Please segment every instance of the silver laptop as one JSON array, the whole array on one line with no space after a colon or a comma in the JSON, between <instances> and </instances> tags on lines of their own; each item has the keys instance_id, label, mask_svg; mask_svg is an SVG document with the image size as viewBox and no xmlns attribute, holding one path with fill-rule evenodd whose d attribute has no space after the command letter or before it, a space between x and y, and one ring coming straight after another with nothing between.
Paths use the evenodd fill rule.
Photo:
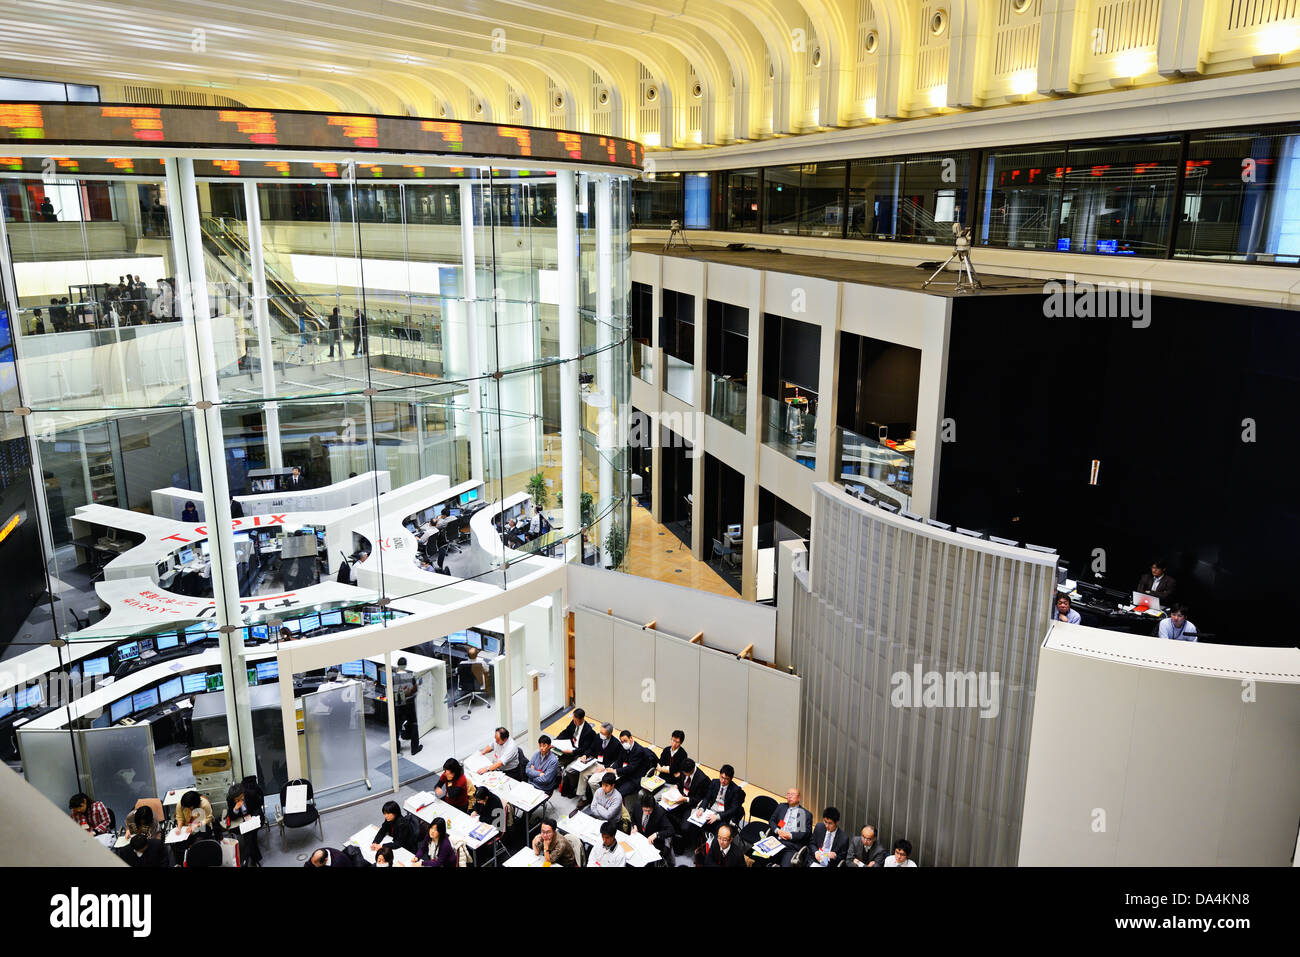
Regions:
<instances>
[{"instance_id":1,"label":"silver laptop","mask_svg":"<svg viewBox=\"0 0 1300 957\"><path fill-rule=\"evenodd\" d=\"M1142 593L1135 590L1132 594L1132 604L1135 606L1145 604L1149 606L1150 610L1157 611L1161 609L1161 604L1159 599L1155 596Z\"/></svg>"}]
</instances>

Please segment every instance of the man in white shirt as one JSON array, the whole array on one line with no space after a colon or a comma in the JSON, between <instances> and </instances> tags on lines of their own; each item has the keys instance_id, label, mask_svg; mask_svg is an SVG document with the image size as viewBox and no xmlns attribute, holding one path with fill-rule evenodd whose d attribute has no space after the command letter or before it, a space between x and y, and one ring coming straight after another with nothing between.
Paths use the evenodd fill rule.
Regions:
<instances>
[{"instance_id":1,"label":"man in white shirt","mask_svg":"<svg viewBox=\"0 0 1300 957\"><path fill-rule=\"evenodd\" d=\"M479 769L478 774L484 774L499 769L503 770L508 775L512 777L518 777L522 761L521 753L518 747L510 738L508 729L499 726L494 733L493 743L481 750L480 754L486 755L492 752L492 763Z\"/></svg>"},{"instance_id":2,"label":"man in white shirt","mask_svg":"<svg viewBox=\"0 0 1300 957\"><path fill-rule=\"evenodd\" d=\"M1196 626L1186 619L1186 607L1177 603L1170 610L1169 616L1160 622L1158 630L1158 638L1194 642L1198 640Z\"/></svg>"},{"instance_id":3,"label":"man in white shirt","mask_svg":"<svg viewBox=\"0 0 1300 957\"><path fill-rule=\"evenodd\" d=\"M589 854L587 863L587 867L622 867L628 865L627 856L617 842L618 826L612 821L606 821L600 828L601 839L600 843L594 846Z\"/></svg>"},{"instance_id":4,"label":"man in white shirt","mask_svg":"<svg viewBox=\"0 0 1300 957\"><path fill-rule=\"evenodd\" d=\"M917 867L918 865L911 859L912 845L906 838L895 841L893 854L885 860L884 867Z\"/></svg>"}]
</instances>

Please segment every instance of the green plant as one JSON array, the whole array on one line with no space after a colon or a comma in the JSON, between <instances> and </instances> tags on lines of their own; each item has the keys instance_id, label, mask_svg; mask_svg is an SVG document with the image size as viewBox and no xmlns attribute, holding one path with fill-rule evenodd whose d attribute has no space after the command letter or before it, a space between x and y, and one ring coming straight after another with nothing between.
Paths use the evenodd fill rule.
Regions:
<instances>
[{"instance_id":1,"label":"green plant","mask_svg":"<svg viewBox=\"0 0 1300 957\"><path fill-rule=\"evenodd\" d=\"M592 524L594 508L594 498L591 492L584 491L581 496L580 501L581 517L580 521L584 527Z\"/></svg>"},{"instance_id":2,"label":"green plant","mask_svg":"<svg viewBox=\"0 0 1300 957\"><path fill-rule=\"evenodd\" d=\"M529 494L534 504L544 509L547 507L549 494L544 474L539 472L529 477L527 488Z\"/></svg>"},{"instance_id":3,"label":"green plant","mask_svg":"<svg viewBox=\"0 0 1300 957\"><path fill-rule=\"evenodd\" d=\"M626 534L616 520L611 525L604 544L610 563L609 567L616 569L621 567L625 558Z\"/></svg>"}]
</instances>

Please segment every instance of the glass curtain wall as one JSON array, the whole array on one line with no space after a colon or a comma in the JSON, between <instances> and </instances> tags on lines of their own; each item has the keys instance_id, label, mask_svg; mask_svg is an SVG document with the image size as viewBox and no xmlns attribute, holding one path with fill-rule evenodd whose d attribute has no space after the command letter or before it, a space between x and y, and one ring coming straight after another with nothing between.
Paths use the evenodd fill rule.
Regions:
<instances>
[{"instance_id":1,"label":"glass curtain wall","mask_svg":"<svg viewBox=\"0 0 1300 957\"><path fill-rule=\"evenodd\" d=\"M282 677L275 669L279 643L381 625L495 592L567 558L608 566L621 560L628 524L626 465L619 430L627 416L629 180L615 173L357 165L288 163L284 181L238 179L238 160L212 164L223 176L194 175L200 162L136 160L134 177L0 178L0 207L9 254L0 259L0 555L10 598L0 616L0 750L31 778L95 788L82 733L132 720L151 729L158 793L194 784L187 756L199 744L231 745L273 800L286 770L278 682L294 681L303 769L320 778L317 806L341 804L438 770L445 758L481 748L498 722L523 732L527 722L526 674L539 670L543 716L564 705L566 667L558 595L393 654ZM389 744L409 719L390 720L385 669L403 654L420 682L416 722L429 747L392 765ZM26 755L12 725L23 718L34 735ZM136 691L112 693L128 675Z\"/></svg>"}]
</instances>

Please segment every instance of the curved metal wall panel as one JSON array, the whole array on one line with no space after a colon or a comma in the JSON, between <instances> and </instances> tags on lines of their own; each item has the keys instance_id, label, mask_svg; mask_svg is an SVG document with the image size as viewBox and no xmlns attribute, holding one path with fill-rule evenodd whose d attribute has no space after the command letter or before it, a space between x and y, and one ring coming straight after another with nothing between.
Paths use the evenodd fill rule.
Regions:
<instances>
[{"instance_id":1,"label":"curved metal wall panel","mask_svg":"<svg viewBox=\"0 0 1300 957\"><path fill-rule=\"evenodd\" d=\"M898 517L853 499L835 486L820 484L814 488L811 562L807 584L795 584L793 661L804 683L799 778L810 806L836 805L850 830L874 823L883 841L909 838L920 865L1008 865L1016 862L1038 653L1054 588L1055 556L970 538Z\"/></svg>"}]
</instances>

